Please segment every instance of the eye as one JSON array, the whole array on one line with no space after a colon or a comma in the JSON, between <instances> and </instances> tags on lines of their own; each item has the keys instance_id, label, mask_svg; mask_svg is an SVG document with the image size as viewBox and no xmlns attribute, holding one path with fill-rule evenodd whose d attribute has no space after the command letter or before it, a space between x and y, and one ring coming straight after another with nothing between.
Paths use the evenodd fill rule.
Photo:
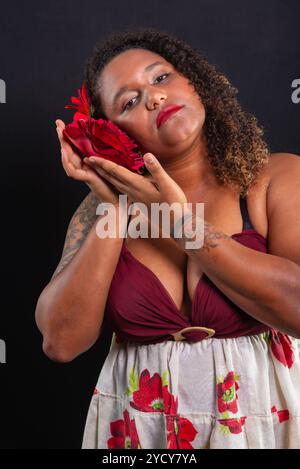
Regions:
<instances>
[{"instance_id":1,"label":"eye","mask_svg":"<svg viewBox=\"0 0 300 469\"><path fill-rule=\"evenodd\" d=\"M163 76L167 76L170 74L168 73L161 75L157 77L157 79L163 77Z\"/></svg>"},{"instance_id":2,"label":"eye","mask_svg":"<svg viewBox=\"0 0 300 469\"><path fill-rule=\"evenodd\" d=\"M122 111L124 111L129 109L133 106L129 106L128 108L129 103L131 103L133 99L136 99L134 98L131 99L123 106ZM155 81L162 77L170 75L169 73L165 73L167 74L160 75L157 77Z\"/></svg>"}]
</instances>

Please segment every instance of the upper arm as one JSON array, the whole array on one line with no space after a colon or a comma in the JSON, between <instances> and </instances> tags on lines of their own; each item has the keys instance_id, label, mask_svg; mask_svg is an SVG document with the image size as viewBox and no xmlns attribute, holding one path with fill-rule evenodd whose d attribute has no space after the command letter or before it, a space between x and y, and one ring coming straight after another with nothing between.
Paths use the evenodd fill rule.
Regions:
<instances>
[{"instance_id":1,"label":"upper arm","mask_svg":"<svg viewBox=\"0 0 300 469\"><path fill-rule=\"evenodd\" d=\"M268 245L270 254L286 258L300 265L300 165L300 158L298 155L286 153L276 153L271 156L270 175L270 182L268 190L267 205L268 221L269 225L268 234Z\"/></svg>"},{"instance_id":2,"label":"upper arm","mask_svg":"<svg viewBox=\"0 0 300 469\"><path fill-rule=\"evenodd\" d=\"M69 223L66 235L61 259L55 271L52 276L51 280L69 263L85 240L91 228L98 216L96 212L97 207L101 200L91 191L83 200L74 213Z\"/></svg>"}]
</instances>

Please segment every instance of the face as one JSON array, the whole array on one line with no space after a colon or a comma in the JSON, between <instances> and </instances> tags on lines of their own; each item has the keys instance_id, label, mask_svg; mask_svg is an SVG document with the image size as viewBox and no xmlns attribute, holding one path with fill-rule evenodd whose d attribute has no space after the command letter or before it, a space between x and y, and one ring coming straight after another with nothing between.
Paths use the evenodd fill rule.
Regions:
<instances>
[{"instance_id":1,"label":"face","mask_svg":"<svg viewBox=\"0 0 300 469\"><path fill-rule=\"evenodd\" d=\"M188 79L176 70L173 65L157 54L144 49L130 49L113 58L104 68L98 80L101 105L106 116L121 129L134 139L142 153L151 152L156 155L159 160L167 160L195 146L200 142L205 118L205 110L201 100L193 85L189 83ZM183 106L180 110L173 114L157 128L156 117L161 109L171 104ZM128 88L120 94L118 92L124 87Z\"/></svg>"}]
</instances>

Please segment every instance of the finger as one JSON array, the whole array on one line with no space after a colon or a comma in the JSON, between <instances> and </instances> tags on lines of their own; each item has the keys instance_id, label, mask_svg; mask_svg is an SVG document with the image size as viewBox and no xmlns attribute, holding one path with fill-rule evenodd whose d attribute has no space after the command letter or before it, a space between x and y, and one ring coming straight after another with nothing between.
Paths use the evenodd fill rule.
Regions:
<instances>
[{"instance_id":1,"label":"finger","mask_svg":"<svg viewBox=\"0 0 300 469\"><path fill-rule=\"evenodd\" d=\"M82 181L86 183L92 183L92 173L88 174L87 170L79 169L75 168L74 166L69 160L64 150L61 150L62 160L62 164L67 175L68 176L76 180Z\"/></svg>"},{"instance_id":2,"label":"finger","mask_svg":"<svg viewBox=\"0 0 300 469\"><path fill-rule=\"evenodd\" d=\"M63 130L65 129L65 125L63 121L58 119L54 122L56 123L56 128L58 135L60 139L63 137Z\"/></svg>"},{"instance_id":3,"label":"finger","mask_svg":"<svg viewBox=\"0 0 300 469\"><path fill-rule=\"evenodd\" d=\"M82 171L82 177L85 173L86 175L86 171L82 170L81 167L77 167L69 157L69 156L65 150L61 148L61 158L62 164L68 176L72 177L76 179L78 178L78 171Z\"/></svg>"},{"instance_id":4,"label":"finger","mask_svg":"<svg viewBox=\"0 0 300 469\"><path fill-rule=\"evenodd\" d=\"M127 192L129 188L127 184L123 181L114 176L110 174L109 174L101 168L99 167L95 167L95 171L102 177L109 182L115 186L119 191L123 192Z\"/></svg>"},{"instance_id":5,"label":"finger","mask_svg":"<svg viewBox=\"0 0 300 469\"><path fill-rule=\"evenodd\" d=\"M82 165L80 156L74 152L71 146L63 137L62 128L57 127L57 131L60 142L61 148L62 149L64 150L66 154L73 163L74 167L78 169L81 169Z\"/></svg>"},{"instance_id":6,"label":"finger","mask_svg":"<svg viewBox=\"0 0 300 469\"><path fill-rule=\"evenodd\" d=\"M63 129L65 128L65 124L64 123L61 119L57 119L55 122L57 127L61 127Z\"/></svg>"},{"instance_id":7,"label":"finger","mask_svg":"<svg viewBox=\"0 0 300 469\"><path fill-rule=\"evenodd\" d=\"M73 166L69 161L69 160L64 150L62 148L61 151L61 159L63 167L66 173L69 177L73 177L74 175L75 168Z\"/></svg>"},{"instance_id":8,"label":"finger","mask_svg":"<svg viewBox=\"0 0 300 469\"><path fill-rule=\"evenodd\" d=\"M65 124L61 121L63 125L58 125L56 129L57 130L57 134L60 142L61 147L67 152L65 153L70 153L72 152L72 148L68 142L64 139L63 135L63 131L65 127Z\"/></svg>"},{"instance_id":9,"label":"finger","mask_svg":"<svg viewBox=\"0 0 300 469\"><path fill-rule=\"evenodd\" d=\"M92 164L93 169L99 174L103 177L110 182L114 184L115 183L123 184L125 185L124 181L123 181L117 177L113 174L106 171L102 168L95 166Z\"/></svg>"},{"instance_id":10,"label":"finger","mask_svg":"<svg viewBox=\"0 0 300 469\"><path fill-rule=\"evenodd\" d=\"M63 129L60 127L58 127L56 128L58 137L62 148L63 148L67 151L69 151L71 148L69 144L64 140L63 135Z\"/></svg>"},{"instance_id":11,"label":"finger","mask_svg":"<svg viewBox=\"0 0 300 469\"><path fill-rule=\"evenodd\" d=\"M143 159L147 168L154 180L153 182L157 184L160 189L166 189L167 184L175 183L172 179L166 172L161 165L155 156L151 153L146 153L143 157Z\"/></svg>"},{"instance_id":12,"label":"finger","mask_svg":"<svg viewBox=\"0 0 300 469\"><path fill-rule=\"evenodd\" d=\"M110 176L103 170L99 167L95 167L91 162L88 157L84 157L83 161L96 176L99 180L99 175L101 181L102 179L104 183L108 183L113 186L112 187L112 188L116 188L119 192L126 193L127 193L128 187L128 186L121 181L116 178L115 179L111 176Z\"/></svg>"},{"instance_id":13,"label":"finger","mask_svg":"<svg viewBox=\"0 0 300 469\"><path fill-rule=\"evenodd\" d=\"M142 179L143 179L141 175L135 174L131 171L124 167L117 164L113 162L100 157L90 157L89 160L94 166L96 168L100 168L106 172L107 174L128 185L132 187L138 188L140 184Z\"/></svg>"}]
</instances>

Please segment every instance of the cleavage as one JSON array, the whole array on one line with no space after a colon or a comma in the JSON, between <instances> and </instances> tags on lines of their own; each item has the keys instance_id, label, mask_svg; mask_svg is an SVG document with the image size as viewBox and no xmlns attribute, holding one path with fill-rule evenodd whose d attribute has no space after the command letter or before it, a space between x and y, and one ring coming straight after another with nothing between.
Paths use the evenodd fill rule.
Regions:
<instances>
[{"instance_id":1,"label":"cleavage","mask_svg":"<svg viewBox=\"0 0 300 469\"><path fill-rule=\"evenodd\" d=\"M124 240L126 250L130 253L134 260L152 273L156 280L168 296L178 311L188 317L191 315L191 300L187 288L187 255L183 253L177 247L172 240L158 240L132 239ZM181 308L177 305L181 303Z\"/></svg>"}]
</instances>

